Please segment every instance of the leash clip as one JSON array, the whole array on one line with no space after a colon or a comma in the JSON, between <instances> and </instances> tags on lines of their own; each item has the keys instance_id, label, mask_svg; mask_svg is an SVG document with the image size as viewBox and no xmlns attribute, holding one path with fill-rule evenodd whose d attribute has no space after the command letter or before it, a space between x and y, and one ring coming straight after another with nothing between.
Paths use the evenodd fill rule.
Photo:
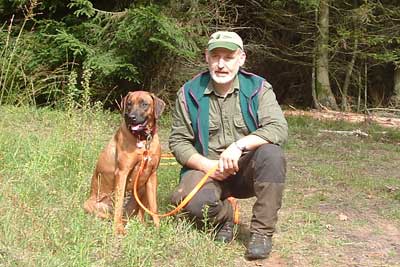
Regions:
<instances>
[{"instance_id":1,"label":"leash clip","mask_svg":"<svg viewBox=\"0 0 400 267\"><path fill-rule=\"evenodd\" d=\"M148 136L147 134L145 148L147 150L151 149L150 148L150 144L152 140L152 136L150 133Z\"/></svg>"},{"instance_id":2,"label":"leash clip","mask_svg":"<svg viewBox=\"0 0 400 267\"><path fill-rule=\"evenodd\" d=\"M146 147L146 149L143 153L143 159L146 163L150 161L151 161L151 156L149 155L149 151Z\"/></svg>"}]
</instances>

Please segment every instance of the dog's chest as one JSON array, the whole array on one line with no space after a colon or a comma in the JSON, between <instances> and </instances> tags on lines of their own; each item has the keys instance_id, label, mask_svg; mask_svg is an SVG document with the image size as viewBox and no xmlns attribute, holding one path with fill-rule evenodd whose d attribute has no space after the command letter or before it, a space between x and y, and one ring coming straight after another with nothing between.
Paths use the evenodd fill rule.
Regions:
<instances>
[{"instance_id":1,"label":"dog's chest","mask_svg":"<svg viewBox=\"0 0 400 267\"><path fill-rule=\"evenodd\" d=\"M133 189L135 179L139 179L138 182L138 188L144 186L147 182L149 178L155 171L158 165L159 159L154 156L156 155L151 155L147 156L147 158L143 159L144 155L140 155L139 160L130 173L128 177L127 184L127 189L129 190ZM143 167L140 166L143 165Z\"/></svg>"}]
</instances>

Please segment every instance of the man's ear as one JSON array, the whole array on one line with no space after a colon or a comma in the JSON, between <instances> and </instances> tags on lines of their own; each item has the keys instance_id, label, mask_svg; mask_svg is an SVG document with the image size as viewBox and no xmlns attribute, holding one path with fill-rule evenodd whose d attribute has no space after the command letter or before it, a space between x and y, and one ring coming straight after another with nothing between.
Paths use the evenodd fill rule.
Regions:
<instances>
[{"instance_id":1,"label":"man's ear","mask_svg":"<svg viewBox=\"0 0 400 267\"><path fill-rule=\"evenodd\" d=\"M150 95L152 96L154 103L154 115L156 119L159 119L161 115L164 110L166 105L164 101L153 94Z\"/></svg>"},{"instance_id":2,"label":"man's ear","mask_svg":"<svg viewBox=\"0 0 400 267\"><path fill-rule=\"evenodd\" d=\"M239 59L239 65L241 68L244 64L246 59L246 55L244 51L241 51L241 53Z\"/></svg>"},{"instance_id":3,"label":"man's ear","mask_svg":"<svg viewBox=\"0 0 400 267\"><path fill-rule=\"evenodd\" d=\"M209 57L208 49L205 49L205 59L207 64L209 62L209 58L208 55Z\"/></svg>"}]
</instances>

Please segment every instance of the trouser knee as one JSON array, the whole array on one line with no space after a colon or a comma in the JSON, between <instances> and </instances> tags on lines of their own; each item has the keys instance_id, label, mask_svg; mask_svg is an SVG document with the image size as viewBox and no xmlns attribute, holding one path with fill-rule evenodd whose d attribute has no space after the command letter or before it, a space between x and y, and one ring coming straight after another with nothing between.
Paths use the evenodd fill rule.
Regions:
<instances>
[{"instance_id":1,"label":"trouser knee","mask_svg":"<svg viewBox=\"0 0 400 267\"><path fill-rule=\"evenodd\" d=\"M255 152L252 158L252 165L254 169L256 182L263 182L284 183L286 175L286 161L285 156L281 147L277 145L271 144L266 144L259 147Z\"/></svg>"}]
</instances>

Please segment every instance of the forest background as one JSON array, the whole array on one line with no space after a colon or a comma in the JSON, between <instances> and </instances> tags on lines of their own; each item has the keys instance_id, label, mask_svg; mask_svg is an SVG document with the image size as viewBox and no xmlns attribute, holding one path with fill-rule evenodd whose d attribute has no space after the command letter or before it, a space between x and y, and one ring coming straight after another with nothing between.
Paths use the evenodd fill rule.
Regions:
<instances>
[{"instance_id":1,"label":"forest background","mask_svg":"<svg viewBox=\"0 0 400 267\"><path fill-rule=\"evenodd\" d=\"M174 266L220 267L291 266L301 267L360 266L400 266L400 132L398 127L384 128L373 123L371 113L386 113L400 117L400 0L303 0L279 1L265 0L219 1L181 0L162 1L0 0L0 266ZM96 219L84 213L82 207L90 189L90 180L98 155L121 122L117 103L128 91L141 89L153 91L172 107L177 91L185 81L207 68L204 59L204 50L209 36L213 31L226 29L237 31L244 40L247 57L245 69L266 78L273 86L279 102L285 108L285 115L292 109L316 108L360 112L364 123L352 124L341 121L321 121L302 116L286 116L290 130L288 143L284 146L288 163L286 188L271 255L265 262L247 261L242 257L249 237L248 229L254 198L240 201L240 223L237 240L227 246L214 242L214 229L210 225L199 231L189 222L179 217L165 217L159 230L133 219L127 223L128 235L123 239L114 237L110 222ZM160 213L170 210L170 194L177 185L180 167L171 157L162 157L159 173L158 201ZM159 132L165 154L171 122L170 112L160 118ZM347 113L331 111L336 120Z\"/></svg>"},{"instance_id":2,"label":"forest background","mask_svg":"<svg viewBox=\"0 0 400 267\"><path fill-rule=\"evenodd\" d=\"M180 86L198 72L205 69L203 54L209 35L216 30L234 30L243 37L248 58L245 68L266 78L273 86L280 104L303 108L325 108L348 111L367 112L375 109L398 110L400 103L400 6L397 0L290 0L202 1L198 0L168 1L138 1L120 0L116 1L60 0L0 0L0 104L51 106L62 108L96 103L104 108L116 108L116 103L127 91L142 89L154 92L171 105Z\"/></svg>"}]
</instances>

